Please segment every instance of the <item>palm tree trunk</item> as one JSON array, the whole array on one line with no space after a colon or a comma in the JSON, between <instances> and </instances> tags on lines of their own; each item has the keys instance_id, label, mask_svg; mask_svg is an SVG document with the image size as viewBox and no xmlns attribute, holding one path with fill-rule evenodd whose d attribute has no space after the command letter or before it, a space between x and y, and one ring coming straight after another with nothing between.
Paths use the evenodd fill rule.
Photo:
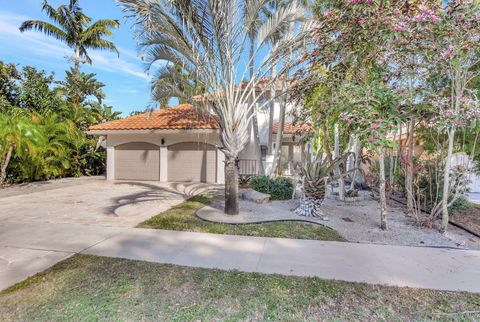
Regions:
<instances>
[{"instance_id":1,"label":"palm tree trunk","mask_svg":"<svg viewBox=\"0 0 480 322\"><path fill-rule=\"evenodd\" d=\"M414 140L415 120L412 118L410 121L408 131L408 139L407 156L406 169L405 186L407 197L407 211L412 214L414 210L414 204L413 199L414 195L413 188L413 152Z\"/></svg>"},{"instance_id":2,"label":"palm tree trunk","mask_svg":"<svg viewBox=\"0 0 480 322\"><path fill-rule=\"evenodd\" d=\"M75 51L75 57L74 66L75 70L79 71L80 59L80 47L78 46L76 46Z\"/></svg>"},{"instance_id":3,"label":"palm tree trunk","mask_svg":"<svg viewBox=\"0 0 480 322\"><path fill-rule=\"evenodd\" d=\"M239 183L239 179L238 158L236 157L227 156L225 162L225 206L224 210L225 214L230 215L237 215L239 212L238 195Z\"/></svg>"},{"instance_id":4,"label":"palm tree trunk","mask_svg":"<svg viewBox=\"0 0 480 322\"><path fill-rule=\"evenodd\" d=\"M380 195L380 209L381 229L383 230L387 230L387 219L386 214L387 216L386 201L386 191L385 164L385 159L384 148L382 145L379 149L379 163L380 181L379 185Z\"/></svg>"},{"instance_id":5,"label":"palm tree trunk","mask_svg":"<svg viewBox=\"0 0 480 322\"><path fill-rule=\"evenodd\" d=\"M251 112L253 113L252 122L254 140L254 144L256 160L257 167L256 168L258 175L265 175L265 172L263 164L259 135L258 121L257 114L257 110L256 108ZM249 67L250 79L252 79L254 72L254 42L255 36L251 33L249 36L250 41L249 56L250 54L249 61ZM252 100L256 100L256 94L255 89L252 94Z\"/></svg>"},{"instance_id":6,"label":"palm tree trunk","mask_svg":"<svg viewBox=\"0 0 480 322\"><path fill-rule=\"evenodd\" d=\"M447 155L445 163L444 176L443 180L442 203L442 210L441 231L446 232L448 225L449 220L448 205L450 179L451 165L451 160L453 152L453 148L455 132L455 128L452 127L448 133L448 146Z\"/></svg>"},{"instance_id":7,"label":"palm tree trunk","mask_svg":"<svg viewBox=\"0 0 480 322\"><path fill-rule=\"evenodd\" d=\"M7 173L7 169L12 155L14 149L14 145L10 145L5 155L2 159L1 161L0 172L0 186L2 186L5 182Z\"/></svg>"}]
</instances>

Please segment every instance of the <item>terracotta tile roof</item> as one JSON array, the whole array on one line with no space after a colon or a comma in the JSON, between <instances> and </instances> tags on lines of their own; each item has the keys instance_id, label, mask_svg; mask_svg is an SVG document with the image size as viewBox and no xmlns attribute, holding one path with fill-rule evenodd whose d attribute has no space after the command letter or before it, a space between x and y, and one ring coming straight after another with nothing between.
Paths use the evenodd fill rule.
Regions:
<instances>
[{"instance_id":1,"label":"terracotta tile roof","mask_svg":"<svg viewBox=\"0 0 480 322\"><path fill-rule=\"evenodd\" d=\"M309 124L308 123L300 125L295 125L291 124L293 123L285 122L284 127L284 134L295 134L299 135L313 132L313 127ZM278 133L279 123L275 122L272 127L272 131L273 135Z\"/></svg>"},{"instance_id":2,"label":"terracotta tile roof","mask_svg":"<svg viewBox=\"0 0 480 322\"><path fill-rule=\"evenodd\" d=\"M183 104L174 107L161 109L132 116L121 119L90 126L89 130L142 130L165 129L219 129L215 116L204 110L194 108L189 104Z\"/></svg>"}]
</instances>

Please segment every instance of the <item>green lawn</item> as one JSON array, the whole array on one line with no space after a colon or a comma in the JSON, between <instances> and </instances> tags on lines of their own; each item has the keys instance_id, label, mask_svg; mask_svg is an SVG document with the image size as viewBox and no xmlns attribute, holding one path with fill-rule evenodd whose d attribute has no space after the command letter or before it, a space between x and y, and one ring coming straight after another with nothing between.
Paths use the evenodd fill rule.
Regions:
<instances>
[{"instance_id":1,"label":"green lawn","mask_svg":"<svg viewBox=\"0 0 480 322\"><path fill-rule=\"evenodd\" d=\"M209 223L198 218L195 214L196 210L208 204L213 200L219 197L212 195L198 195L138 225L138 227L171 230L201 232L220 234L251 236L274 237L320 240L339 241L345 241L345 239L332 229L318 225L298 222L274 222L257 224L234 225Z\"/></svg>"},{"instance_id":2,"label":"green lawn","mask_svg":"<svg viewBox=\"0 0 480 322\"><path fill-rule=\"evenodd\" d=\"M480 320L480 294L473 294L375 286L363 284L321 280L317 278L294 277L202 269L102 257L76 255L41 273L36 275L0 294L0 321L88 321L105 320L118 321L209 321L213 320L236 321L261 321L340 320L344 321L361 320L369 321L378 320L400 321L423 320Z\"/></svg>"}]
</instances>

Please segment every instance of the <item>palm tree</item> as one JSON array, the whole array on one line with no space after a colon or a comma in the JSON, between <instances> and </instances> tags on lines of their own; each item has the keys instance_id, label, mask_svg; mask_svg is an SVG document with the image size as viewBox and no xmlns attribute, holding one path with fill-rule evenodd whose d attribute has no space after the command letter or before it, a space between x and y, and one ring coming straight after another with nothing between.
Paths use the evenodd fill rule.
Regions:
<instances>
[{"instance_id":1,"label":"palm tree","mask_svg":"<svg viewBox=\"0 0 480 322\"><path fill-rule=\"evenodd\" d=\"M152 78L151 95L153 102L157 103L160 107L166 107L171 98L178 98L180 104L189 103L191 98L196 95L204 93L204 89L203 84L199 83L199 80L186 73L182 67L178 65L170 65L157 71Z\"/></svg>"},{"instance_id":2,"label":"palm tree","mask_svg":"<svg viewBox=\"0 0 480 322\"><path fill-rule=\"evenodd\" d=\"M19 30L22 32L29 30L36 30L63 42L75 51L73 59L76 69L82 63L87 63L91 65L92 61L87 52L87 49L106 50L114 51L119 54L118 50L113 43L103 38L105 36L111 37L112 33L111 29L120 27L118 20L104 19L91 23L91 18L85 15L80 7L79 0L70 0L68 5L61 5L56 9L49 5L47 1L43 2L42 9L54 23L36 20L28 20L22 23Z\"/></svg>"},{"instance_id":3,"label":"palm tree","mask_svg":"<svg viewBox=\"0 0 480 322\"><path fill-rule=\"evenodd\" d=\"M248 71L248 64L242 64L249 31L254 18L265 4L266 0L161 0L154 2L147 0L119 0L124 6L124 10L134 14L147 61L151 62L162 61L181 66L186 73L199 80L211 94L208 99L208 103L216 113L221 131L220 136L222 151L225 155L225 214L238 214L238 156L249 140L248 127L259 98L270 88L262 86L256 100L251 99L252 93L259 88L258 83L280 59L302 47L309 32L309 28L299 28L271 46L271 50L263 56L262 62L255 66L253 76L240 87L237 82L245 77ZM262 47L272 36L304 15L303 8L293 3L274 13L259 29L257 40L257 49ZM276 77L284 77L289 66L283 66ZM267 98L262 104L270 103L271 98ZM270 82L274 83L277 79L272 78ZM260 56L258 49L254 55Z\"/></svg>"}]
</instances>

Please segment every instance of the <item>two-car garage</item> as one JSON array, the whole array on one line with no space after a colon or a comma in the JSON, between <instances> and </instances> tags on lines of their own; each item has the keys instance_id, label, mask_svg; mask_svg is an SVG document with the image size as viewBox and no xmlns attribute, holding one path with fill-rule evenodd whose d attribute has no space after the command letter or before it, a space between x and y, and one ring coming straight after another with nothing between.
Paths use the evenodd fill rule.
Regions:
<instances>
[{"instance_id":1,"label":"two-car garage","mask_svg":"<svg viewBox=\"0 0 480 322\"><path fill-rule=\"evenodd\" d=\"M217 156L217 152L215 146L201 142L183 142L171 145L162 150L160 146L145 142L130 142L115 146L115 179L120 180L143 180L160 181L162 168L165 167L168 181L179 182L205 182L212 183L216 182ZM167 153L166 158L161 158L162 151Z\"/></svg>"},{"instance_id":2,"label":"two-car garage","mask_svg":"<svg viewBox=\"0 0 480 322\"><path fill-rule=\"evenodd\" d=\"M219 134L219 125L216 117L204 108L196 107L189 104L184 104L174 107L164 108L150 112L130 116L125 118L98 124L90 127L88 133L92 135L99 135L105 138L104 142L107 152L106 176L108 180L133 180L169 182L193 182L224 183L224 156L217 147L221 145Z\"/></svg>"}]
</instances>

